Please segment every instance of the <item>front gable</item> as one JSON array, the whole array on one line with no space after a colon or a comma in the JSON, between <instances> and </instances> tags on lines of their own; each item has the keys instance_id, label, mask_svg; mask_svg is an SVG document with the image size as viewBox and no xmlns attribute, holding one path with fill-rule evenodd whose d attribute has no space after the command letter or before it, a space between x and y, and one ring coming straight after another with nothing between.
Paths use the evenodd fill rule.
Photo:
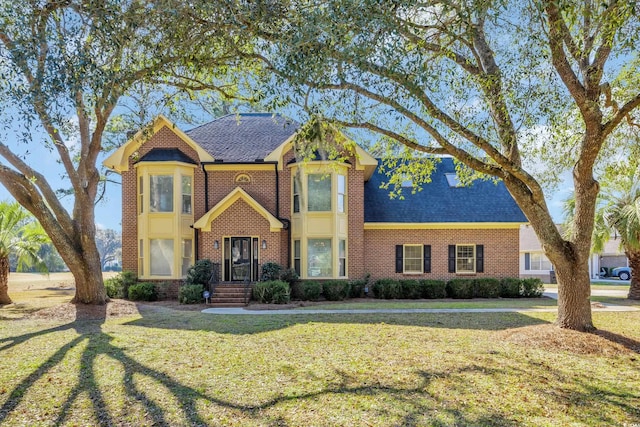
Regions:
<instances>
[{"instance_id":1,"label":"front gable","mask_svg":"<svg viewBox=\"0 0 640 427\"><path fill-rule=\"evenodd\" d=\"M272 214L245 191L239 187L236 188L199 219L195 223L193 227L205 231L211 231L211 223L234 204L237 200L242 200L255 211L269 222L270 231L274 232L278 232L284 228L283 223Z\"/></svg>"},{"instance_id":2,"label":"front gable","mask_svg":"<svg viewBox=\"0 0 640 427\"><path fill-rule=\"evenodd\" d=\"M200 162L213 162L214 158L208 153L198 144L164 116L160 115L153 120L150 125L137 132L133 138L129 140L103 161L103 165L119 173L121 173L129 170L129 159L145 143L164 128L166 128L195 151Z\"/></svg>"}]
</instances>

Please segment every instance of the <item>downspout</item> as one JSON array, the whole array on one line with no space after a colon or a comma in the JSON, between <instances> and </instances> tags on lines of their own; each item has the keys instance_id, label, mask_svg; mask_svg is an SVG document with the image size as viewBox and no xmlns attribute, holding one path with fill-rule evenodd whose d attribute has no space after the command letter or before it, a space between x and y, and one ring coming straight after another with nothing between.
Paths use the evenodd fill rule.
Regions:
<instances>
[{"instance_id":1,"label":"downspout","mask_svg":"<svg viewBox=\"0 0 640 427\"><path fill-rule=\"evenodd\" d=\"M276 218L283 222L286 230L287 230L287 245L286 243L287 251L287 269L291 268L291 223L289 219L283 218L280 217L280 206L279 199L280 195L279 186L279 181L278 164L277 161L274 165L275 176L276 196Z\"/></svg>"}]
</instances>

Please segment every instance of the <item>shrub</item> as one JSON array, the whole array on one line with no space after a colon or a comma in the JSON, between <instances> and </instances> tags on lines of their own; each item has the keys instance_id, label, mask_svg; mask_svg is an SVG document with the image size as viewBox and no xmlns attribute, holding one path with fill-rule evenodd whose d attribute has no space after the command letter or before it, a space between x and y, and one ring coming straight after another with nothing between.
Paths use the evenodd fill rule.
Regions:
<instances>
[{"instance_id":1,"label":"shrub","mask_svg":"<svg viewBox=\"0 0 640 427\"><path fill-rule=\"evenodd\" d=\"M303 300L310 301L315 301L319 300L322 293L323 286L320 282L316 281L304 281L300 283L300 293L299 298Z\"/></svg>"},{"instance_id":2,"label":"shrub","mask_svg":"<svg viewBox=\"0 0 640 427\"><path fill-rule=\"evenodd\" d=\"M380 279L375 282L373 286L373 290L375 298L382 299L395 299L400 298L401 294L401 288L399 280L389 279Z\"/></svg>"},{"instance_id":3,"label":"shrub","mask_svg":"<svg viewBox=\"0 0 640 427\"><path fill-rule=\"evenodd\" d=\"M324 295L327 300L332 301L340 301L345 299L349 296L350 292L350 283L346 280L331 280L325 281L322 285L322 290Z\"/></svg>"},{"instance_id":4,"label":"shrub","mask_svg":"<svg viewBox=\"0 0 640 427\"><path fill-rule=\"evenodd\" d=\"M196 261L196 263L189 268L185 280L185 284L190 285L208 285L210 279L213 271L213 263L208 259L203 259Z\"/></svg>"},{"instance_id":5,"label":"shrub","mask_svg":"<svg viewBox=\"0 0 640 427\"><path fill-rule=\"evenodd\" d=\"M418 299L422 297L422 291L418 280L407 279L405 280L400 280L401 294L401 298L410 299Z\"/></svg>"},{"instance_id":6,"label":"shrub","mask_svg":"<svg viewBox=\"0 0 640 427\"><path fill-rule=\"evenodd\" d=\"M475 280L474 297L485 298L495 298L499 297L500 293L500 280L495 278L479 278Z\"/></svg>"},{"instance_id":7,"label":"shrub","mask_svg":"<svg viewBox=\"0 0 640 427\"><path fill-rule=\"evenodd\" d=\"M460 299L465 299L472 298L474 294L474 280L472 279L457 278L449 281L446 286L446 291L447 295L451 298Z\"/></svg>"},{"instance_id":8,"label":"shrub","mask_svg":"<svg viewBox=\"0 0 640 427\"><path fill-rule=\"evenodd\" d=\"M543 281L538 278L525 278L527 279L522 279L521 284L521 293L522 297L541 297L544 291Z\"/></svg>"},{"instance_id":9,"label":"shrub","mask_svg":"<svg viewBox=\"0 0 640 427\"><path fill-rule=\"evenodd\" d=\"M500 297L505 298L516 298L520 297L520 293L521 279L517 278L505 278L501 280L500 289Z\"/></svg>"},{"instance_id":10,"label":"shrub","mask_svg":"<svg viewBox=\"0 0 640 427\"><path fill-rule=\"evenodd\" d=\"M442 280L433 280L425 279L420 281L420 285L422 293L422 297L430 299L443 298L447 297L446 286L446 282Z\"/></svg>"},{"instance_id":11,"label":"shrub","mask_svg":"<svg viewBox=\"0 0 640 427\"><path fill-rule=\"evenodd\" d=\"M354 280L350 281L350 298L363 298L365 295L365 289L367 285L367 281L368 280L365 279L361 280Z\"/></svg>"},{"instance_id":12,"label":"shrub","mask_svg":"<svg viewBox=\"0 0 640 427\"><path fill-rule=\"evenodd\" d=\"M129 287L128 292L128 299L136 301L153 301L157 300L157 292L156 288L154 284L149 282L140 282Z\"/></svg>"},{"instance_id":13,"label":"shrub","mask_svg":"<svg viewBox=\"0 0 640 427\"><path fill-rule=\"evenodd\" d=\"M256 282L253 292L253 298L262 303L267 303L284 304L290 302L290 287L288 283L280 280L276 280L274 281Z\"/></svg>"},{"instance_id":14,"label":"shrub","mask_svg":"<svg viewBox=\"0 0 640 427\"><path fill-rule=\"evenodd\" d=\"M279 264L275 262L267 262L262 265L262 272L261 281L271 281L280 280L281 274L283 267Z\"/></svg>"},{"instance_id":15,"label":"shrub","mask_svg":"<svg viewBox=\"0 0 640 427\"><path fill-rule=\"evenodd\" d=\"M179 292L179 302L182 304L194 304L199 303L203 301L203 297L204 287L199 284L187 284L180 287Z\"/></svg>"},{"instance_id":16,"label":"shrub","mask_svg":"<svg viewBox=\"0 0 640 427\"><path fill-rule=\"evenodd\" d=\"M136 274L130 271L123 271L113 277L105 280L105 286L108 298L128 298L128 291L129 287L137 283L137 278Z\"/></svg>"},{"instance_id":17,"label":"shrub","mask_svg":"<svg viewBox=\"0 0 640 427\"><path fill-rule=\"evenodd\" d=\"M296 281L297 281L299 277L298 275L293 268L288 268L290 269L285 269L280 272L280 280L284 281L290 284L290 285Z\"/></svg>"}]
</instances>

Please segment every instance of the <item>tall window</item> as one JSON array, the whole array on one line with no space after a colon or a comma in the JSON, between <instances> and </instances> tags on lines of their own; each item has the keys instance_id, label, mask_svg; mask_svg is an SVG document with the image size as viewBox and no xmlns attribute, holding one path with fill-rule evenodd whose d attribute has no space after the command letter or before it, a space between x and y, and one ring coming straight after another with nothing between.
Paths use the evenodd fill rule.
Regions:
<instances>
[{"instance_id":1,"label":"tall window","mask_svg":"<svg viewBox=\"0 0 640 427\"><path fill-rule=\"evenodd\" d=\"M173 212L173 176L169 175L150 175L150 212Z\"/></svg>"},{"instance_id":2,"label":"tall window","mask_svg":"<svg viewBox=\"0 0 640 427\"><path fill-rule=\"evenodd\" d=\"M423 245L404 245L404 254L403 254L404 264L403 273L423 273Z\"/></svg>"},{"instance_id":3,"label":"tall window","mask_svg":"<svg viewBox=\"0 0 640 427\"><path fill-rule=\"evenodd\" d=\"M140 276L144 276L144 240L139 240L138 264L138 275Z\"/></svg>"},{"instance_id":4,"label":"tall window","mask_svg":"<svg viewBox=\"0 0 640 427\"><path fill-rule=\"evenodd\" d=\"M346 242L344 239L340 239L342 240L339 240L339 250L338 254L339 266L339 276L341 277L345 277L346 275Z\"/></svg>"},{"instance_id":5,"label":"tall window","mask_svg":"<svg viewBox=\"0 0 640 427\"><path fill-rule=\"evenodd\" d=\"M340 214L345 212L345 207L346 185L346 177L343 175L337 175L337 210Z\"/></svg>"},{"instance_id":6,"label":"tall window","mask_svg":"<svg viewBox=\"0 0 640 427\"><path fill-rule=\"evenodd\" d=\"M324 212L331 211L331 176L324 174L310 174L308 177L308 211Z\"/></svg>"},{"instance_id":7,"label":"tall window","mask_svg":"<svg viewBox=\"0 0 640 427\"><path fill-rule=\"evenodd\" d=\"M150 274L153 276L171 276L173 273L174 258L173 239L150 239Z\"/></svg>"},{"instance_id":8,"label":"tall window","mask_svg":"<svg viewBox=\"0 0 640 427\"><path fill-rule=\"evenodd\" d=\"M192 263L192 239L182 239L182 265L181 272L183 277L186 277L188 270Z\"/></svg>"},{"instance_id":9,"label":"tall window","mask_svg":"<svg viewBox=\"0 0 640 427\"><path fill-rule=\"evenodd\" d=\"M294 240L294 269L298 276L301 276L301 241L299 240Z\"/></svg>"},{"instance_id":10,"label":"tall window","mask_svg":"<svg viewBox=\"0 0 640 427\"><path fill-rule=\"evenodd\" d=\"M475 245L456 245L456 273L475 273Z\"/></svg>"},{"instance_id":11,"label":"tall window","mask_svg":"<svg viewBox=\"0 0 640 427\"><path fill-rule=\"evenodd\" d=\"M308 239L308 252L307 256L308 264L308 275L312 277L332 277L332 256L331 239Z\"/></svg>"},{"instance_id":12,"label":"tall window","mask_svg":"<svg viewBox=\"0 0 640 427\"><path fill-rule=\"evenodd\" d=\"M144 211L144 200L143 193L144 195L143 189L144 191L143 182L143 176L140 176L139 179L138 196L138 200L139 214L142 214Z\"/></svg>"},{"instance_id":13,"label":"tall window","mask_svg":"<svg viewBox=\"0 0 640 427\"><path fill-rule=\"evenodd\" d=\"M301 184L297 173L294 177L293 182L293 212L296 213L300 212L300 202Z\"/></svg>"},{"instance_id":14,"label":"tall window","mask_svg":"<svg viewBox=\"0 0 640 427\"><path fill-rule=\"evenodd\" d=\"M182 214L192 214L192 180L190 176L182 176L181 188L182 190Z\"/></svg>"}]
</instances>

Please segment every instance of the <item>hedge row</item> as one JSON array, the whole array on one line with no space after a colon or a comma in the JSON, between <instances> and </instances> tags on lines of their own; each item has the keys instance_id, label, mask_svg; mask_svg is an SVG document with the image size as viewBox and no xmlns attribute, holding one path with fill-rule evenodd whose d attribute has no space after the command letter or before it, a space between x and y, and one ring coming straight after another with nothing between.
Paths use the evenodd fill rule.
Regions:
<instances>
[{"instance_id":1,"label":"hedge row","mask_svg":"<svg viewBox=\"0 0 640 427\"><path fill-rule=\"evenodd\" d=\"M380 279L373 284L373 293L375 298L386 299L396 299L443 298L447 297L459 299L478 298L496 298L541 297L544 291L543 283L540 279L534 278L521 279L515 278L496 279L492 278L456 278L447 282L440 280L406 280Z\"/></svg>"}]
</instances>

